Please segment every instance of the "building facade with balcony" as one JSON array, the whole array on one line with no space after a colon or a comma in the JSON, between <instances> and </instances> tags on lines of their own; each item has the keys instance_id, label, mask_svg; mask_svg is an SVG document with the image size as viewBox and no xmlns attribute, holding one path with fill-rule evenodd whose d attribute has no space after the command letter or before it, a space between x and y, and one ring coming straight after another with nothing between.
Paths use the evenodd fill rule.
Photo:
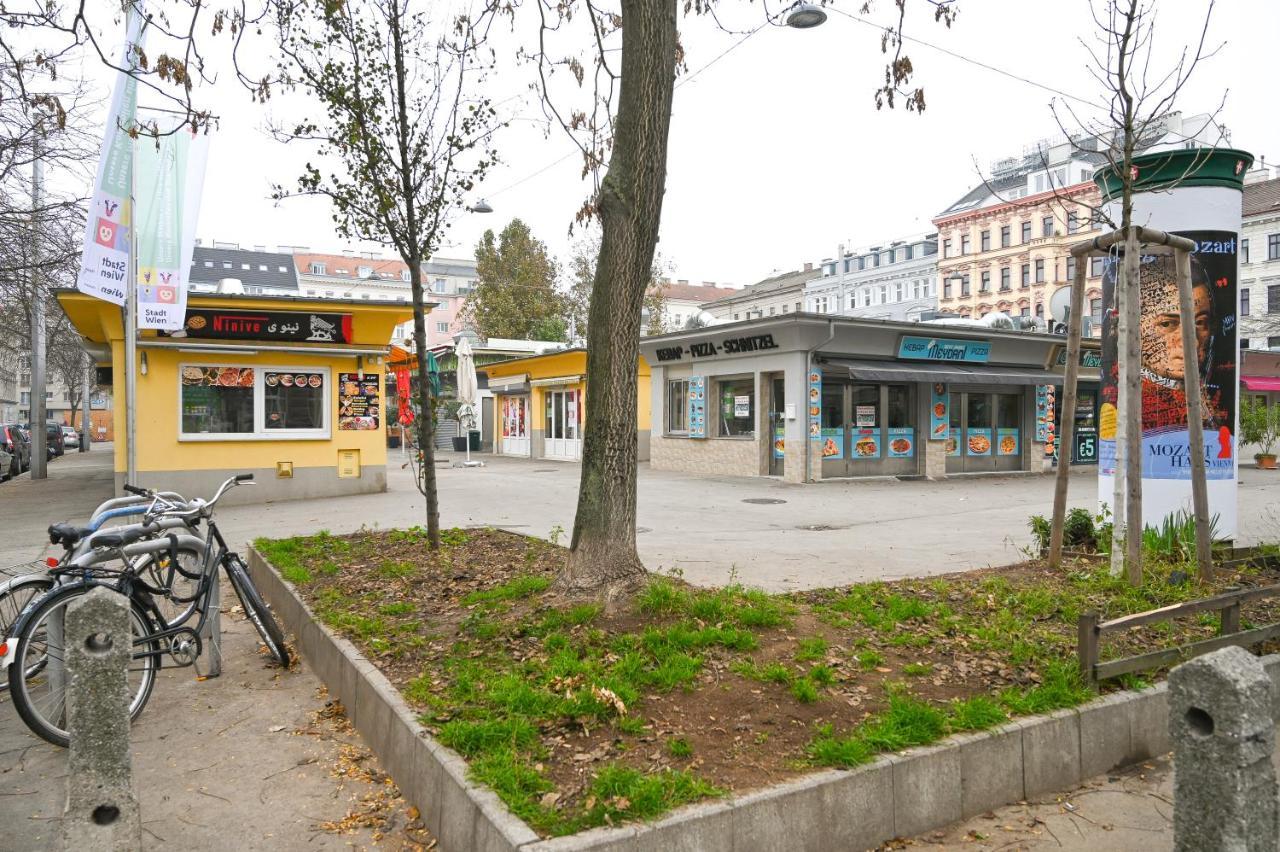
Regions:
<instances>
[{"instance_id":1,"label":"building facade with balcony","mask_svg":"<svg viewBox=\"0 0 1280 852\"><path fill-rule=\"evenodd\" d=\"M846 252L841 245L837 258L823 260L821 277L809 281L805 287L804 310L813 313L899 321L918 321L923 313L937 309L937 235L894 242L887 246L873 246L862 252Z\"/></svg>"}]
</instances>

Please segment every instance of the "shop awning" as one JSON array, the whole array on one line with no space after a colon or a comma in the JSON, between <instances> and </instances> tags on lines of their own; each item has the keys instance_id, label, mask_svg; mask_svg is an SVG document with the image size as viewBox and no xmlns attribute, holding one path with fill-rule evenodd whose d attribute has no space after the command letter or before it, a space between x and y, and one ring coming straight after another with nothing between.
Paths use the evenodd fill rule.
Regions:
<instances>
[{"instance_id":1,"label":"shop awning","mask_svg":"<svg viewBox=\"0 0 1280 852\"><path fill-rule=\"evenodd\" d=\"M932 364L906 364L899 362L887 362L844 359L826 359L823 363L827 368L846 369L852 379L882 382L932 382L997 385L1032 385L1063 384L1063 375L1041 369L987 365L942 363Z\"/></svg>"},{"instance_id":2,"label":"shop awning","mask_svg":"<svg viewBox=\"0 0 1280 852\"><path fill-rule=\"evenodd\" d=\"M1252 391L1266 392L1269 391L1280 391L1280 377L1265 377L1243 376L1241 381L1245 388Z\"/></svg>"}]
</instances>

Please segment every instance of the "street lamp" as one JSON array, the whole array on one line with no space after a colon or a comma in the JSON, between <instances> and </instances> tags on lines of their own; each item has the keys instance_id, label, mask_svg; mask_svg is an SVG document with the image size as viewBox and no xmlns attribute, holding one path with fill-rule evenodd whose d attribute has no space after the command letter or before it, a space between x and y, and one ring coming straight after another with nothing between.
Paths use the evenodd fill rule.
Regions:
<instances>
[{"instance_id":1,"label":"street lamp","mask_svg":"<svg viewBox=\"0 0 1280 852\"><path fill-rule=\"evenodd\" d=\"M493 207L483 198L478 200L476 204L468 208L469 212L485 214L493 212Z\"/></svg>"},{"instance_id":2,"label":"street lamp","mask_svg":"<svg viewBox=\"0 0 1280 852\"><path fill-rule=\"evenodd\" d=\"M797 29L809 29L819 26L827 20L827 13L820 7L800 0L790 8L785 21L786 26Z\"/></svg>"}]
</instances>

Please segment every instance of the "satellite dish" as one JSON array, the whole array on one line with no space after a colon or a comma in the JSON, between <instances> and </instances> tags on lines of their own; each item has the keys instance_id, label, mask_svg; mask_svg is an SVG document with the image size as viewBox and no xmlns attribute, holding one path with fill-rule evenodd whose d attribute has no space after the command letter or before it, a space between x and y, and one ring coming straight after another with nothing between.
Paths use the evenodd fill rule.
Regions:
<instances>
[{"instance_id":1,"label":"satellite dish","mask_svg":"<svg viewBox=\"0 0 1280 852\"><path fill-rule=\"evenodd\" d=\"M1054 292L1050 298L1048 305L1049 316L1057 322L1065 325L1068 321L1070 311L1071 295L1071 286L1063 286Z\"/></svg>"}]
</instances>

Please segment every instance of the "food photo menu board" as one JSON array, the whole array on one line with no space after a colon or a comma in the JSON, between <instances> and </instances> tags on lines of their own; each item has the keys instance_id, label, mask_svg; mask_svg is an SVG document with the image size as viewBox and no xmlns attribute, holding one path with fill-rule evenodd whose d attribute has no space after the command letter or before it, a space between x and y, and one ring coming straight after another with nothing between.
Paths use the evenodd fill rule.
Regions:
<instances>
[{"instance_id":1,"label":"food photo menu board","mask_svg":"<svg viewBox=\"0 0 1280 852\"><path fill-rule=\"evenodd\" d=\"M821 421L822 377L820 370L811 370L808 376L808 398L806 402L808 417L807 415L808 432L810 440L819 441L823 439Z\"/></svg>"},{"instance_id":2,"label":"food photo menu board","mask_svg":"<svg viewBox=\"0 0 1280 852\"><path fill-rule=\"evenodd\" d=\"M933 383L931 388L930 409L930 440L947 440L949 436L949 396L945 383Z\"/></svg>"},{"instance_id":3,"label":"food photo menu board","mask_svg":"<svg viewBox=\"0 0 1280 852\"><path fill-rule=\"evenodd\" d=\"M345 431L357 430L361 431L378 430L380 422L380 406L379 379L376 374L339 373L339 429Z\"/></svg>"},{"instance_id":4,"label":"food photo menu board","mask_svg":"<svg viewBox=\"0 0 1280 852\"><path fill-rule=\"evenodd\" d=\"M706 438L706 410L705 377L699 376L691 376L688 380L687 426L689 437L694 438Z\"/></svg>"},{"instance_id":5,"label":"food photo menu board","mask_svg":"<svg viewBox=\"0 0 1280 852\"><path fill-rule=\"evenodd\" d=\"M909 458L914 456L914 429L910 427L894 428L887 429L887 442L888 458Z\"/></svg>"}]
</instances>

